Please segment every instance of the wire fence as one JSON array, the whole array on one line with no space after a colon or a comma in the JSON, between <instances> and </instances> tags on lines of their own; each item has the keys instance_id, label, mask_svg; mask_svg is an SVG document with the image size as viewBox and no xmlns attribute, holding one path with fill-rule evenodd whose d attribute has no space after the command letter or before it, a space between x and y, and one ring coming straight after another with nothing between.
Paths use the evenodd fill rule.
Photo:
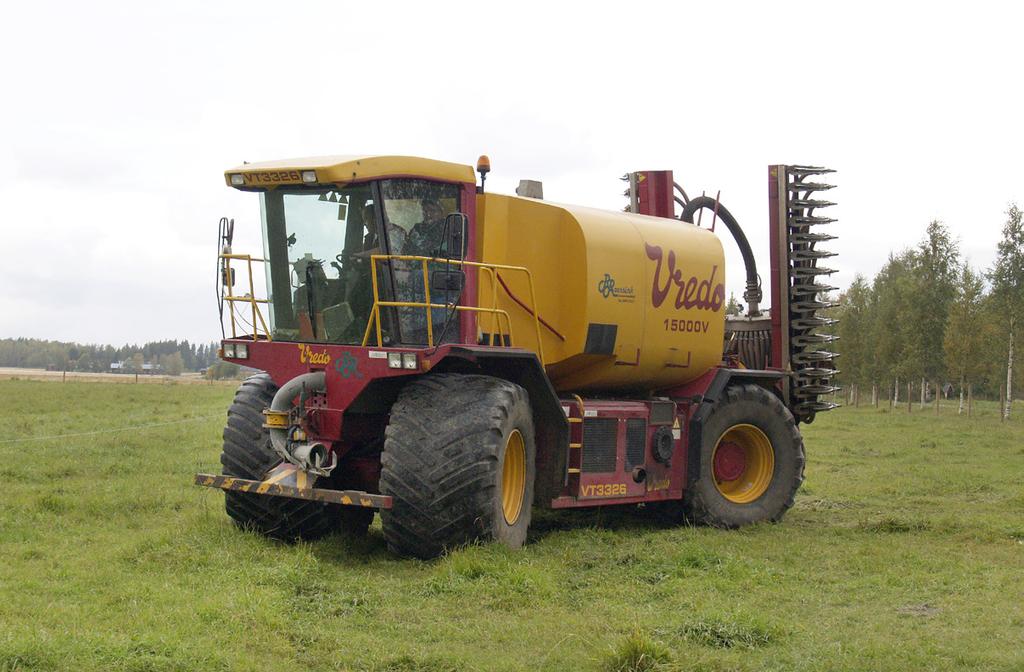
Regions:
<instances>
[{"instance_id":1,"label":"wire fence","mask_svg":"<svg viewBox=\"0 0 1024 672\"><path fill-rule=\"evenodd\" d=\"M224 417L223 412L213 415L192 417L178 420L120 427L100 430L52 435L28 437L13 439L0 440L0 445L29 442L53 440L110 434L128 431L137 431L160 427L211 420Z\"/></svg>"},{"instance_id":2,"label":"wire fence","mask_svg":"<svg viewBox=\"0 0 1024 672\"><path fill-rule=\"evenodd\" d=\"M186 385L205 385L209 386L238 384L238 379L213 379L194 374L185 374L178 376L162 374L149 374L65 371L55 370L0 367L0 380L41 381L45 382L139 384Z\"/></svg>"}]
</instances>

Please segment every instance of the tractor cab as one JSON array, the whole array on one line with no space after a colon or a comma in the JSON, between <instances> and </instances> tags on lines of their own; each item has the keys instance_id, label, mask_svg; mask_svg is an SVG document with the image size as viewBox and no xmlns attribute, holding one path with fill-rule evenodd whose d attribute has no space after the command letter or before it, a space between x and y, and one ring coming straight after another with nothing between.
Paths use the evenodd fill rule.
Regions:
<instances>
[{"instance_id":1,"label":"tractor cab","mask_svg":"<svg viewBox=\"0 0 1024 672\"><path fill-rule=\"evenodd\" d=\"M408 255L434 257L444 253L444 227L447 214L460 212L457 185L413 179L390 179L314 190L281 188L260 194L269 304L269 324L273 340L361 345L374 305L371 265L375 267L378 293L387 300L420 304L425 300L423 277L411 262L398 260L372 265L372 256ZM425 310L404 306L385 309L382 325L384 344L422 345L427 343ZM443 325L446 316L443 310L434 309L434 322Z\"/></svg>"},{"instance_id":2,"label":"tractor cab","mask_svg":"<svg viewBox=\"0 0 1024 672\"><path fill-rule=\"evenodd\" d=\"M259 192L264 258L258 259L230 253L230 240L224 241L228 254L222 254L226 284L232 283L231 259L264 262L266 277L267 299L255 299L252 286L244 296L227 295L233 328L251 326L253 335L275 341L362 346L371 332L379 331L379 346L424 346L431 342L457 341L460 331L455 309L464 288L464 274L437 261L423 262L408 257L462 261L465 255L476 183L470 167L402 157L335 158L263 164L247 164L226 173L227 182L235 188ZM234 299L252 303L253 320L235 324ZM427 286L435 277L436 290L430 303L441 306L427 309Z\"/></svg>"}]
</instances>

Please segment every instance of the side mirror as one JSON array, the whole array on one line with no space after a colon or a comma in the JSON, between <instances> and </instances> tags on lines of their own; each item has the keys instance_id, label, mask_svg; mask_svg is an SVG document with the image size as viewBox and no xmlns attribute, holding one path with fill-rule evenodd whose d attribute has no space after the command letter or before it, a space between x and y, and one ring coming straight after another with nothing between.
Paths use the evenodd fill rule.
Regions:
<instances>
[{"instance_id":1,"label":"side mirror","mask_svg":"<svg viewBox=\"0 0 1024 672\"><path fill-rule=\"evenodd\" d=\"M441 246L441 250L446 258L451 259L463 260L465 256L468 233L468 218L465 214L458 212L448 213L445 218Z\"/></svg>"},{"instance_id":2,"label":"side mirror","mask_svg":"<svg viewBox=\"0 0 1024 672\"><path fill-rule=\"evenodd\" d=\"M465 273L460 269L439 269L431 271L430 282L430 289L432 298L438 294L444 293L446 295L446 302L450 302L447 298L453 294L457 297L461 296L462 291L465 283Z\"/></svg>"}]
</instances>

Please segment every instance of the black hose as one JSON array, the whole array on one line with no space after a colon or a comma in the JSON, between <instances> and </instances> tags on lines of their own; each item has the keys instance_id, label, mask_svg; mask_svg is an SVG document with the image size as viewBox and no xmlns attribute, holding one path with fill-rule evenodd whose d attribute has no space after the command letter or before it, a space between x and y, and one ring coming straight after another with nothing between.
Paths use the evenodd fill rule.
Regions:
<instances>
[{"instance_id":1,"label":"black hose","mask_svg":"<svg viewBox=\"0 0 1024 672\"><path fill-rule=\"evenodd\" d=\"M683 188L679 183L673 182L674 189L679 191L681 195L683 202L680 204L684 205L690 202L690 198L689 197ZM676 199L678 203L678 196Z\"/></svg>"},{"instance_id":2,"label":"black hose","mask_svg":"<svg viewBox=\"0 0 1024 672\"><path fill-rule=\"evenodd\" d=\"M317 340L316 303L314 293L314 280L313 263L306 265L305 272L308 316L310 321L312 336L312 340Z\"/></svg>"},{"instance_id":3,"label":"black hose","mask_svg":"<svg viewBox=\"0 0 1024 672\"><path fill-rule=\"evenodd\" d=\"M221 254L227 252L225 245L230 246L230 239L233 234L233 225L230 224L227 217L221 217L218 224L217 260L217 268L216 291L219 319L222 332L222 339L226 338L226 333L223 321L224 303L224 289L226 277L226 272L228 268L225 264L225 260L221 258Z\"/></svg>"},{"instance_id":4,"label":"black hose","mask_svg":"<svg viewBox=\"0 0 1024 672\"><path fill-rule=\"evenodd\" d=\"M699 196L690 200L683 209L680 216L681 220L690 223L694 223L693 216L701 208L717 211L717 215L730 231L736 242L743 258L746 272L746 290L744 294L744 299L748 305L747 316L760 316L759 303L762 298L762 294L754 256L750 244L736 219L721 203L717 203L715 199L705 196Z\"/></svg>"},{"instance_id":5,"label":"black hose","mask_svg":"<svg viewBox=\"0 0 1024 672\"><path fill-rule=\"evenodd\" d=\"M218 228L217 245L218 253L216 261L217 265L216 271L217 275L215 286L216 290L216 297L218 310L222 332L222 339L226 338L225 329L223 323L223 277L221 253L221 245L222 233L226 218L222 217L218 224Z\"/></svg>"}]
</instances>

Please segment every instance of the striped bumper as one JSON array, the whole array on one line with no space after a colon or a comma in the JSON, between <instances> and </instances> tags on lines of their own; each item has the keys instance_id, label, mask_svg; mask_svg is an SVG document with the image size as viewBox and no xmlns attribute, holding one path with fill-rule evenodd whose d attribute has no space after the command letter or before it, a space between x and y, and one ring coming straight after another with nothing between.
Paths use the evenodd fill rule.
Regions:
<instances>
[{"instance_id":1,"label":"striped bumper","mask_svg":"<svg viewBox=\"0 0 1024 672\"><path fill-rule=\"evenodd\" d=\"M266 480L258 481L223 475L203 474L195 474L195 484L202 486L269 496L287 497L343 505L382 509L391 509L393 499L389 496L368 493L354 490L334 490L308 487L311 483L306 473L290 465L281 465L269 473Z\"/></svg>"}]
</instances>

